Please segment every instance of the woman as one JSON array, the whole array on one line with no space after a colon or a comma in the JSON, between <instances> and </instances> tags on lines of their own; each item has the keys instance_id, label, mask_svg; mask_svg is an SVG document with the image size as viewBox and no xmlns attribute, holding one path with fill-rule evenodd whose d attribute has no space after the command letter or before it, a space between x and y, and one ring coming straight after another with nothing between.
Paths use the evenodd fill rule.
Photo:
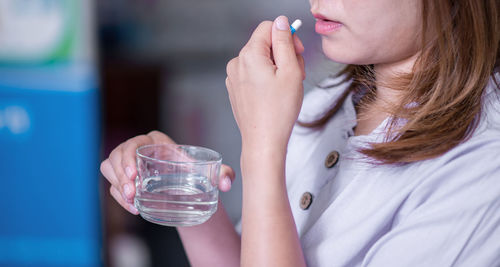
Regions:
<instances>
[{"instance_id":1,"label":"woman","mask_svg":"<svg viewBox=\"0 0 500 267\"><path fill-rule=\"evenodd\" d=\"M241 236L235 231L222 207L207 223L194 227L178 229L192 266L331 266L500 266L500 120L499 75L493 70L499 65L499 2L495 0L434 1L430 0L376 0L372 1L332 0L311 0L311 12L317 20L316 30L321 36L324 53L334 61L349 64L337 77L327 79L302 100L304 71L301 41L289 33L287 17L280 16L273 22L262 22L238 56L228 63L226 82L234 115L242 136L241 162L243 189ZM119 203L131 212L138 214L131 204L135 190L131 181L135 175L134 152L139 145L172 141L163 133L154 132L133 138L116 148L101 166L102 173L111 183L111 193ZM220 190L228 190L235 173L226 166L221 177Z\"/></svg>"}]
</instances>

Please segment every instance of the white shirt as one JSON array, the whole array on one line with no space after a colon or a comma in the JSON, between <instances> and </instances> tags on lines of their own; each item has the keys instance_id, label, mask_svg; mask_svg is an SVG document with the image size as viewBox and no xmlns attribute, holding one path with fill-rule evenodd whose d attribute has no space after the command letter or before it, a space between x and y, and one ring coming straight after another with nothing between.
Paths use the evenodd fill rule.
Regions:
<instances>
[{"instance_id":1,"label":"white shirt","mask_svg":"<svg viewBox=\"0 0 500 267\"><path fill-rule=\"evenodd\" d=\"M383 122L369 135L353 136L353 128L356 124L356 115L351 94L345 101L342 107L322 129L310 129L296 125L290 138L286 163L286 183L291 207L306 260L308 266L469 266L500 266L500 97L491 80L484 96L484 107L481 122L471 138L440 157L401 166L374 165L368 163L357 150L368 142L382 142L388 119ZM345 83L330 89L315 88L306 95L298 121L310 121L321 116L338 98L349 84ZM325 159L331 151L338 151L340 155L339 162L329 169L325 165ZM312 204L304 211L300 206L301 198L306 191L312 195ZM336 83L339 79L328 79L319 86L324 87Z\"/></svg>"}]
</instances>

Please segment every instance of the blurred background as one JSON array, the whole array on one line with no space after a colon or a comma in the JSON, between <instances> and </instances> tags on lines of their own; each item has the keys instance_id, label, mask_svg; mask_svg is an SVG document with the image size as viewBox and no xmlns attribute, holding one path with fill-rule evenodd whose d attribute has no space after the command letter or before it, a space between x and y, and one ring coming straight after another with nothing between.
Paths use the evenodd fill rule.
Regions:
<instances>
[{"instance_id":1,"label":"blurred background","mask_svg":"<svg viewBox=\"0 0 500 267\"><path fill-rule=\"evenodd\" d=\"M156 225L125 212L109 195L109 185L99 172L99 165L117 145L132 137L156 129L166 133L179 143L206 146L222 153L224 163L236 169L237 179L230 192L220 195L234 223L241 216L241 185L239 172L240 136L232 115L225 86L225 64L236 55L260 21L273 19L279 15L287 15L290 20L301 18L305 24L298 33L304 44L307 77L303 85L307 91L328 75L337 71L341 66L325 59L321 52L320 39L314 32L314 20L310 14L308 0L160 0L0 0L0 148L0 200L3 205L0 221L0 266L189 266L175 228Z\"/></svg>"}]
</instances>

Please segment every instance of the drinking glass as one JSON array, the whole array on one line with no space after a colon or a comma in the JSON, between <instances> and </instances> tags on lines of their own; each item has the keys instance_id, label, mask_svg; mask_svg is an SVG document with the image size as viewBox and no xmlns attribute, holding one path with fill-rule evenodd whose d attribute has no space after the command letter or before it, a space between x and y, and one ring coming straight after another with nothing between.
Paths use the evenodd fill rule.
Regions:
<instances>
[{"instance_id":1,"label":"drinking glass","mask_svg":"<svg viewBox=\"0 0 500 267\"><path fill-rule=\"evenodd\" d=\"M143 218L151 222L168 226L190 226L200 224L208 220L217 211L218 193L218 180L222 158L220 153L206 148L186 145L164 144L140 146L136 151L138 176L136 178L136 192L134 204Z\"/></svg>"}]
</instances>

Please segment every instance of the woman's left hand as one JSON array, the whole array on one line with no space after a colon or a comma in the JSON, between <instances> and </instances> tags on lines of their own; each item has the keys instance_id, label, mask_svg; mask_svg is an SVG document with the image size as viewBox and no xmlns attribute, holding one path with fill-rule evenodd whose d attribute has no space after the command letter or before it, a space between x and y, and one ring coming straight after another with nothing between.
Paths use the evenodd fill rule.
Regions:
<instances>
[{"instance_id":1,"label":"woman's left hand","mask_svg":"<svg viewBox=\"0 0 500 267\"><path fill-rule=\"evenodd\" d=\"M227 65L227 74L226 83L234 116L241 132L243 149L248 148L265 149L272 147L286 150L287 145L293 126L297 119L303 99L304 62L301 54L304 49L302 44L296 35L292 37L287 18L281 15L274 22L264 21L256 28L247 44L243 47L237 58L232 59Z\"/></svg>"}]
</instances>

